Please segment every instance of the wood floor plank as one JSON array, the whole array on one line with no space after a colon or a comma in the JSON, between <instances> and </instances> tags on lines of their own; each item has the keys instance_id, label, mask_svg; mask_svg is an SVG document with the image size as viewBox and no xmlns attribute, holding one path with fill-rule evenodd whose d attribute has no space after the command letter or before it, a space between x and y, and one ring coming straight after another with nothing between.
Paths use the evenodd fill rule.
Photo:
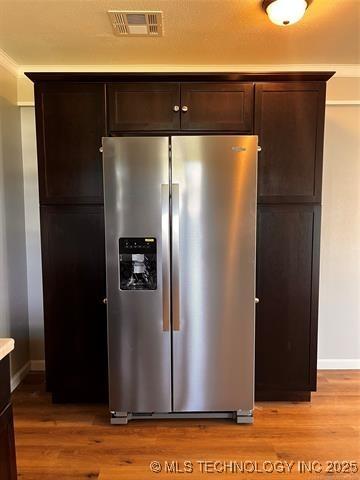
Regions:
<instances>
[{"instance_id":1,"label":"wood floor plank","mask_svg":"<svg viewBox=\"0 0 360 480\"><path fill-rule=\"evenodd\" d=\"M212 472L202 473L200 469L202 461L236 462L248 462L249 469L252 465L260 471L241 473L240 478L308 479L329 478L334 480L360 478L360 473L346 474L326 471L327 461L356 461L360 470L360 371L320 371L318 377L318 392L312 395L312 403L292 402L258 402L255 409L255 423L251 425L237 425L227 420L188 420L134 421L125 426L110 426L106 405L53 405L39 374L31 374L13 395L19 480L77 480L86 479L109 480L142 480L187 477L194 480L212 476ZM267 473L261 470L266 462L285 462L296 462L291 473ZM165 462L174 467L171 462L176 461L179 470L188 460L193 462L194 471L191 475L164 472ZM319 474L299 472L301 461L307 462L318 461L323 469ZM149 468L150 462L155 460L161 463L162 473L152 473Z\"/></svg>"}]
</instances>

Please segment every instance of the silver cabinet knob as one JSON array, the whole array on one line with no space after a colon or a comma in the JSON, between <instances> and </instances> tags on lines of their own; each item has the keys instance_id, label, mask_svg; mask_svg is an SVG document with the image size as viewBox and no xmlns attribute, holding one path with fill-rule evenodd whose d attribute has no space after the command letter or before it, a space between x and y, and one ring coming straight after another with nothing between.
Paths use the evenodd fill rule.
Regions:
<instances>
[{"instance_id":1,"label":"silver cabinet knob","mask_svg":"<svg viewBox=\"0 0 360 480\"><path fill-rule=\"evenodd\" d=\"M103 304L107 304L108 302L107 298L104 298L102 301Z\"/></svg>"},{"instance_id":2,"label":"silver cabinet knob","mask_svg":"<svg viewBox=\"0 0 360 480\"><path fill-rule=\"evenodd\" d=\"M187 112L188 110L188 106L185 105L181 107L182 112Z\"/></svg>"},{"instance_id":3,"label":"silver cabinet knob","mask_svg":"<svg viewBox=\"0 0 360 480\"><path fill-rule=\"evenodd\" d=\"M103 153L103 147L102 146L99 148L99 152L102 153Z\"/></svg>"},{"instance_id":4,"label":"silver cabinet knob","mask_svg":"<svg viewBox=\"0 0 360 480\"><path fill-rule=\"evenodd\" d=\"M174 105L173 110L174 112L178 112L180 109L181 108L177 105Z\"/></svg>"},{"instance_id":5,"label":"silver cabinet knob","mask_svg":"<svg viewBox=\"0 0 360 480\"><path fill-rule=\"evenodd\" d=\"M261 146L258 146L257 149L258 152L261 152L262 150Z\"/></svg>"},{"instance_id":6,"label":"silver cabinet knob","mask_svg":"<svg viewBox=\"0 0 360 480\"><path fill-rule=\"evenodd\" d=\"M259 298L256 297L255 300L255 304L258 304L260 302Z\"/></svg>"}]
</instances>

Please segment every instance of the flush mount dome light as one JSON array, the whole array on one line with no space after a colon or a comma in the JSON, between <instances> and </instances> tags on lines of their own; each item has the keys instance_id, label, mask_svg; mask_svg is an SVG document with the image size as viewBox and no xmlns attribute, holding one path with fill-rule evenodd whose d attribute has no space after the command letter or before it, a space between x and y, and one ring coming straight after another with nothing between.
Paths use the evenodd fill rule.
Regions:
<instances>
[{"instance_id":1,"label":"flush mount dome light","mask_svg":"<svg viewBox=\"0 0 360 480\"><path fill-rule=\"evenodd\" d=\"M263 0L263 8L266 12L270 20L276 25L285 26L293 24L299 21L303 17L308 6L312 0Z\"/></svg>"}]
</instances>

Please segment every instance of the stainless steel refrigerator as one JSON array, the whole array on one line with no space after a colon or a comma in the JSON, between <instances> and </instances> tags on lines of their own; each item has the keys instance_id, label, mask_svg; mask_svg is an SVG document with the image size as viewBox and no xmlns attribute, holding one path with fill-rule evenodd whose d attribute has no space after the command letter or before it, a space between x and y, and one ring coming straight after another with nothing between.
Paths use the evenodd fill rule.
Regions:
<instances>
[{"instance_id":1,"label":"stainless steel refrigerator","mask_svg":"<svg viewBox=\"0 0 360 480\"><path fill-rule=\"evenodd\" d=\"M103 137L103 158L105 209L110 410L112 423L126 423L130 418L195 417L232 417L239 423L252 423L254 395L255 248L257 163L257 136L222 136Z\"/></svg>"}]
</instances>

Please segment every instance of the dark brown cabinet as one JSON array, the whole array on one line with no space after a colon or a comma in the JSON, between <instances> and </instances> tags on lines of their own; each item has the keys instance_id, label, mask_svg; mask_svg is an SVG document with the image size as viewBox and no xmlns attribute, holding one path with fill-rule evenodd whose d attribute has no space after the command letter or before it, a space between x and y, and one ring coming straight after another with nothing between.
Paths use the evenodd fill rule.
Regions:
<instances>
[{"instance_id":1,"label":"dark brown cabinet","mask_svg":"<svg viewBox=\"0 0 360 480\"><path fill-rule=\"evenodd\" d=\"M105 134L105 109L104 86L100 84L54 83L42 83L36 86L36 113L38 144L39 182L40 200L43 204L68 203L99 203L103 202L102 183L102 160L100 151L101 139Z\"/></svg>"},{"instance_id":2,"label":"dark brown cabinet","mask_svg":"<svg viewBox=\"0 0 360 480\"><path fill-rule=\"evenodd\" d=\"M106 401L107 394L106 307L103 302L106 295L105 288L105 255L103 206L79 206L70 208L66 206L42 206L41 211L42 239L43 277L46 349L47 385L52 392L54 401Z\"/></svg>"},{"instance_id":3,"label":"dark brown cabinet","mask_svg":"<svg viewBox=\"0 0 360 480\"><path fill-rule=\"evenodd\" d=\"M325 101L325 82L273 82L257 84L255 88L255 131L262 149L259 156L258 171L258 193L257 292L260 302L257 307L256 326L256 386L258 399L309 399L311 390L316 390L318 282L320 237L320 211Z\"/></svg>"},{"instance_id":4,"label":"dark brown cabinet","mask_svg":"<svg viewBox=\"0 0 360 480\"><path fill-rule=\"evenodd\" d=\"M35 83L41 214L47 384L55 401L93 401L106 399L106 307L101 303L105 293L105 278L102 174L100 148L102 135L110 135L229 134L234 133L257 134L262 148L258 164L258 194L257 295L260 299L257 309L256 328L256 396L260 399L309 399L311 390L316 390L317 320L322 164L326 81L333 73L294 72L290 73L248 74L235 73L223 74L88 74L34 73L28 75Z\"/></svg>"},{"instance_id":5,"label":"dark brown cabinet","mask_svg":"<svg viewBox=\"0 0 360 480\"><path fill-rule=\"evenodd\" d=\"M258 210L257 249L257 292L260 302L257 306L256 331L256 383L258 392L277 392L278 398L283 391L303 392L313 390L316 386L316 345L317 339L316 328L319 258L318 246L320 231L320 207L309 205L295 205L261 205Z\"/></svg>"},{"instance_id":6,"label":"dark brown cabinet","mask_svg":"<svg viewBox=\"0 0 360 480\"><path fill-rule=\"evenodd\" d=\"M287 82L285 83L262 83L256 85L255 106L255 132L259 137L259 143L262 148L259 162L258 179L258 187L259 201L264 203L313 202L321 202L322 159L324 122L325 84L321 82Z\"/></svg>"},{"instance_id":7,"label":"dark brown cabinet","mask_svg":"<svg viewBox=\"0 0 360 480\"><path fill-rule=\"evenodd\" d=\"M181 85L181 100L182 110L185 109L181 114L181 130L222 131L220 130L247 133L252 133L253 123L253 95L254 85L251 83L185 83Z\"/></svg>"},{"instance_id":8,"label":"dark brown cabinet","mask_svg":"<svg viewBox=\"0 0 360 480\"><path fill-rule=\"evenodd\" d=\"M109 131L118 134L131 131L175 131L180 130L203 131L232 131L247 133L252 132L253 124L253 103L254 87L253 83L216 83L212 82L204 83L141 83L135 82L133 83L115 83L107 85L108 117Z\"/></svg>"},{"instance_id":9,"label":"dark brown cabinet","mask_svg":"<svg viewBox=\"0 0 360 480\"><path fill-rule=\"evenodd\" d=\"M94 83L63 82L41 83L36 86L36 109L41 219L45 332L45 346L47 387L52 393L54 401L102 401L107 399L106 308L102 301L105 296L105 277L102 175L101 139L106 133L105 102L105 85Z\"/></svg>"},{"instance_id":10,"label":"dark brown cabinet","mask_svg":"<svg viewBox=\"0 0 360 480\"><path fill-rule=\"evenodd\" d=\"M178 83L136 83L116 83L107 85L108 114L109 128L109 132L171 130L180 128L180 87Z\"/></svg>"},{"instance_id":11,"label":"dark brown cabinet","mask_svg":"<svg viewBox=\"0 0 360 480\"><path fill-rule=\"evenodd\" d=\"M15 453L14 433L12 408L9 404L0 414L0 480L16 480L17 476L16 474Z\"/></svg>"},{"instance_id":12,"label":"dark brown cabinet","mask_svg":"<svg viewBox=\"0 0 360 480\"><path fill-rule=\"evenodd\" d=\"M16 480L17 476L15 442L13 420L10 391L10 364L9 355L0 360L0 480Z\"/></svg>"}]
</instances>

